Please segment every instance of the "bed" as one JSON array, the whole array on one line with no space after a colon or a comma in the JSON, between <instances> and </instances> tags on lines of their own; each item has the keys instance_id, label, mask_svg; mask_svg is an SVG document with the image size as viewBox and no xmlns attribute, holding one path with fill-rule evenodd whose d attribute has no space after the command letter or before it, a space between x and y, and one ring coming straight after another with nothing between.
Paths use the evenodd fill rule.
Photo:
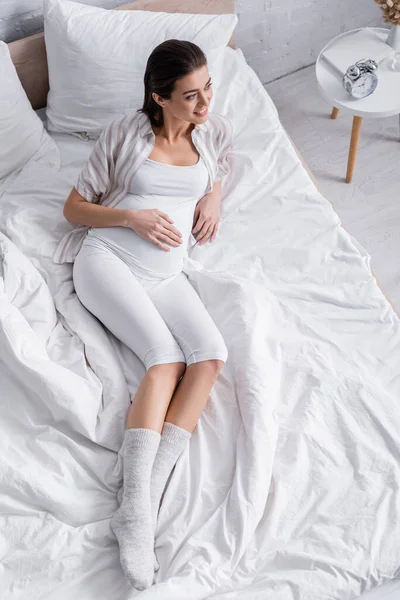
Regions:
<instances>
[{"instance_id":1,"label":"bed","mask_svg":"<svg viewBox=\"0 0 400 600\"><path fill-rule=\"evenodd\" d=\"M142 599L289 600L396 600L400 594L399 497L400 465L400 322L371 271L369 254L342 226L330 203L324 198L280 122L276 107L232 39L214 67L214 111L233 117L236 136L229 158L230 174L223 181L221 226L216 241L203 246L193 243L184 269L222 333L230 353L187 449L179 459L165 492L156 533L156 550L160 568L150 589L136 593L125 579L120 566L117 541L110 528L110 518L118 506L116 494L121 482L119 454L129 402L144 373L144 365L79 303L73 289L71 264L55 264L51 258L58 241L70 225L62 218L62 206L95 142L64 133L50 133L59 151L59 168L49 160L29 162L2 182L0 189L0 363L1 401L0 473L2 494L0 500L1 583L6 600L68 600L75 595L83 600L126 600L141 594ZM41 35L10 44L10 52L32 105L44 121L48 82ZM171 12L235 12L232 0L189 2L138 2L125 8Z\"/></svg>"}]
</instances>

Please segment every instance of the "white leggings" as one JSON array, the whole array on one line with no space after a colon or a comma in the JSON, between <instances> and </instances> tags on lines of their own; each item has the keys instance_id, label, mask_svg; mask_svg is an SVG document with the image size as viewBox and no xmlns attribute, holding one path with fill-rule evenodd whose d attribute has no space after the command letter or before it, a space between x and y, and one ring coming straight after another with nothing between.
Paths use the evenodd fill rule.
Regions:
<instances>
[{"instance_id":1,"label":"white leggings","mask_svg":"<svg viewBox=\"0 0 400 600\"><path fill-rule=\"evenodd\" d=\"M76 257L73 269L73 277L76 293L82 304L106 326L115 336L129 347L142 361L147 371L154 365L177 362L184 362L188 366L194 363L213 359L226 362L228 353L223 337L184 272L158 283L141 280L132 273L128 265L111 250L84 243Z\"/></svg>"}]
</instances>

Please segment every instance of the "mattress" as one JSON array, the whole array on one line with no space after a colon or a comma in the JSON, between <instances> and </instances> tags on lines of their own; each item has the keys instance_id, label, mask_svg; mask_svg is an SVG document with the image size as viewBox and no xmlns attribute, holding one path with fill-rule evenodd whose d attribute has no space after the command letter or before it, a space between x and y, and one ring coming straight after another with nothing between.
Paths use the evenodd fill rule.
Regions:
<instances>
[{"instance_id":1,"label":"mattress","mask_svg":"<svg viewBox=\"0 0 400 600\"><path fill-rule=\"evenodd\" d=\"M282 127L275 106L239 49L226 48L212 75L216 83L212 109L234 118L235 140L229 159L230 172L223 182L221 224L216 241L200 246L192 239L184 269L224 337L229 354L189 444L177 463L165 492L156 533L156 551L160 567L152 587L140 593L132 589L121 571L117 542L109 525L117 505L116 494L122 482L120 451L129 401L145 372L138 358L99 323L78 301L72 284L72 265L55 265L51 257L61 236L73 227L62 218L62 206L94 144L70 135L51 133L61 154L61 169L30 162L3 186L0 198L0 295L1 401L0 475L3 491L0 501L1 580L6 599L68 600L76 595L82 600L126 600L141 594L143 599L286 600L393 600L399 595L400 535L399 507L400 455L400 322L372 275L368 252L342 226L330 203L315 188Z\"/></svg>"}]
</instances>

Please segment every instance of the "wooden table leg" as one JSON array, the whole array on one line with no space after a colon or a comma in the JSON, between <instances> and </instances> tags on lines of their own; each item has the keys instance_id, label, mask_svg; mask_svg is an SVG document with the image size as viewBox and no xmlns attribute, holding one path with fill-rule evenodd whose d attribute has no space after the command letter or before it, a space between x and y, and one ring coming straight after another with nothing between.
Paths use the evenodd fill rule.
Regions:
<instances>
[{"instance_id":1,"label":"wooden table leg","mask_svg":"<svg viewBox=\"0 0 400 600\"><path fill-rule=\"evenodd\" d=\"M331 117L332 119L336 119L338 115L339 111L339 109L335 107L334 106L332 110Z\"/></svg>"},{"instance_id":2,"label":"wooden table leg","mask_svg":"<svg viewBox=\"0 0 400 600\"><path fill-rule=\"evenodd\" d=\"M346 179L346 183L351 183L352 179L354 168L357 151L360 135L362 121L362 117L354 116L353 121L352 131L349 150L347 170Z\"/></svg>"}]
</instances>

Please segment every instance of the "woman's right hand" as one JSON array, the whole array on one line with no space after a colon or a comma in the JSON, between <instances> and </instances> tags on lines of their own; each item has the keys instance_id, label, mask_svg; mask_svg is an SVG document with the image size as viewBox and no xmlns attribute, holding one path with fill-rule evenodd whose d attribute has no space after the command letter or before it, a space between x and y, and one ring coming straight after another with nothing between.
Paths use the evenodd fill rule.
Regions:
<instances>
[{"instance_id":1,"label":"woman's right hand","mask_svg":"<svg viewBox=\"0 0 400 600\"><path fill-rule=\"evenodd\" d=\"M140 210L127 210L126 226L134 230L140 236L144 239L151 242L167 252L171 250L161 242L165 242L175 247L179 246L182 242L182 235L173 225L173 221L168 215L157 209L144 209Z\"/></svg>"}]
</instances>

